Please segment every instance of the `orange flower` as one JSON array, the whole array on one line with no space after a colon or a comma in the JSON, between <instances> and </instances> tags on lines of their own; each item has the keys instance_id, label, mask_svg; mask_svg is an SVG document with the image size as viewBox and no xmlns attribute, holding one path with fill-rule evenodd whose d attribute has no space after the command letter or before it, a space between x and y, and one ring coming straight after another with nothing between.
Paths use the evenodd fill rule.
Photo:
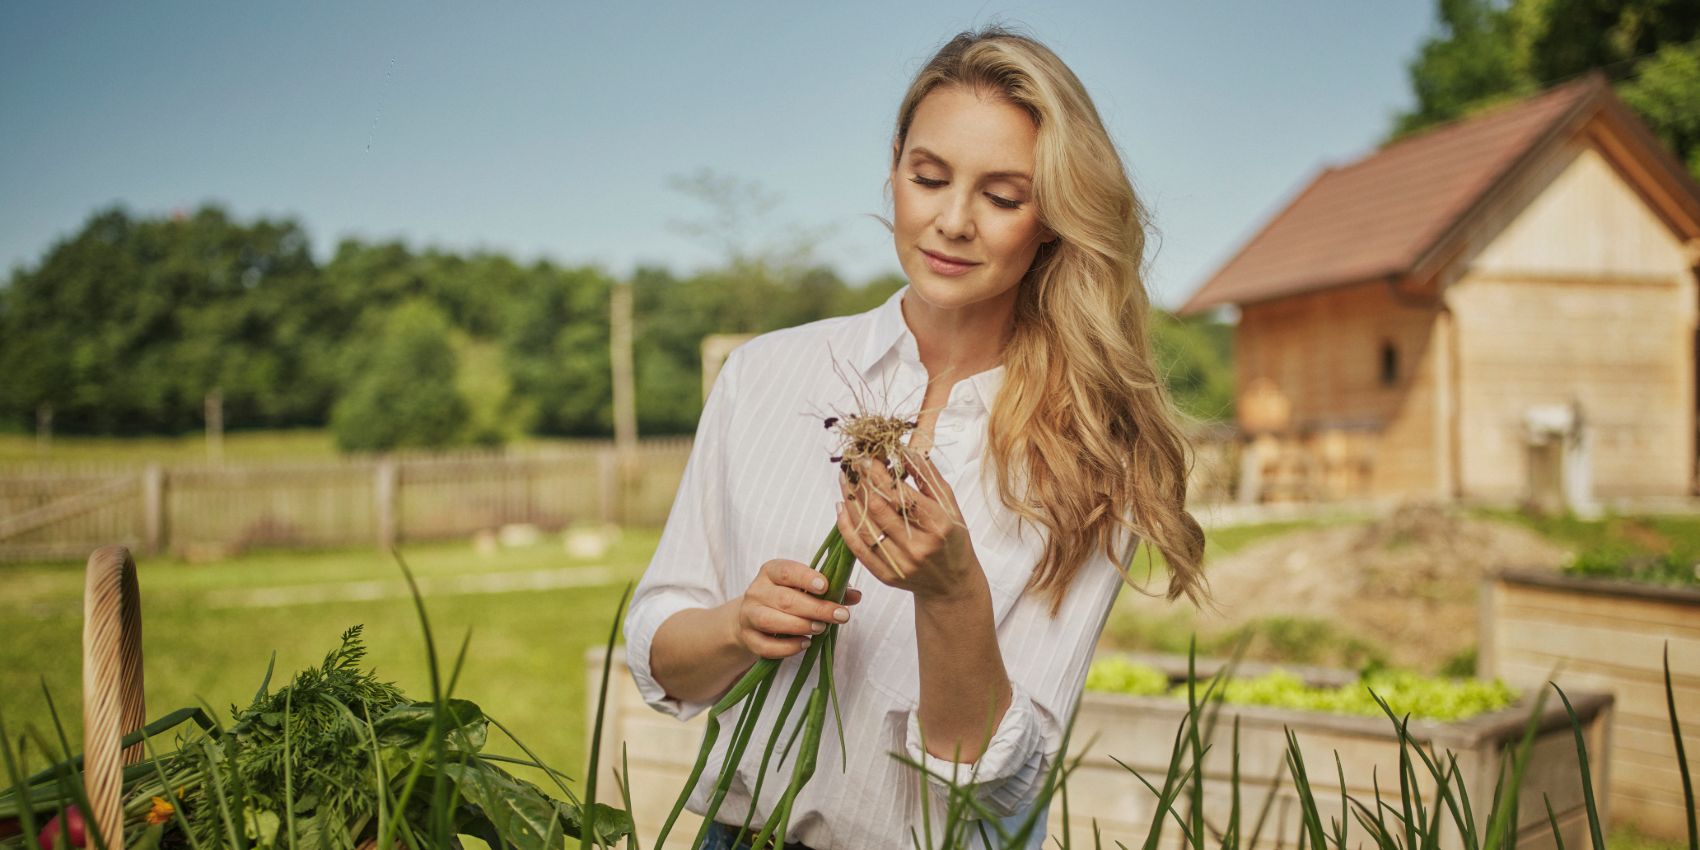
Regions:
<instances>
[{"instance_id":1,"label":"orange flower","mask_svg":"<svg viewBox=\"0 0 1700 850\"><path fill-rule=\"evenodd\" d=\"M145 815L146 822L150 825L156 825L168 822L176 810L164 797L154 796L152 800L152 809Z\"/></svg>"}]
</instances>

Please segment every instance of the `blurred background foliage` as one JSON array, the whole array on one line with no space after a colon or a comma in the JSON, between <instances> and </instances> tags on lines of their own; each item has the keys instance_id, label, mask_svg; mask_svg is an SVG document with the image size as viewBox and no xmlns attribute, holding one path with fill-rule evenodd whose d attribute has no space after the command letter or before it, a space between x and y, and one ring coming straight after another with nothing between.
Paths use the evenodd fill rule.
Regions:
<instances>
[{"instance_id":1,"label":"blurred background foliage","mask_svg":"<svg viewBox=\"0 0 1700 850\"><path fill-rule=\"evenodd\" d=\"M1700 95L1700 3L1651 0L1437 0L1437 30L1408 65L1416 105L1396 119L1391 140L1531 94L1543 88L1596 69L1605 74L1620 97L1641 115L1698 180L1700 175Z\"/></svg>"},{"instance_id":2,"label":"blurred background foliage","mask_svg":"<svg viewBox=\"0 0 1700 850\"><path fill-rule=\"evenodd\" d=\"M590 437L612 434L609 321L611 287L628 283L633 289L635 378L640 433L691 434L702 404L700 340L710 333L756 333L873 308L905 283L895 274L853 285L799 251L730 249L724 265L681 276L665 268L643 267L621 282L595 267L563 267L544 260L524 266L501 254L417 250L399 242L343 241L323 265L311 257L306 229L297 220L240 220L209 204L190 214L144 218L117 206L92 214L79 231L53 245L35 267L15 270L0 296L0 418L7 430L31 431L42 408L51 406L55 434L178 434L203 428L203 399L216 387L222 394L226 429L329 428L344 451L502 444L531 435ZM1226 326L1156 315L1155 345L1186 409L1213 420L1231 414L1230 330Z\"/></svg>"},{"instance_id":3,"label":"blurred background foliage","mask_svg":"<svg viewBox=\"0 0 1700 850\"><path fill-rule=\"evenodd\" d=\"M598 438L613 432L609 339L610 290L619 283L631 285L639 430L644 433L691 433L702 405L702 338L711 333L754 333L873 308L904 284L895 274L851 286L825 265L805 262L808 252L731 248L723 265L686 275L647 266L621 281L593 267L562 267L543 259L525 266L503 255L419 250L395 241L343 240L326 263L313 262L306 228L292 219L241 221L216 205L188 214L145 219L117 206L94 213L77 233L54 244L33 268L15 270L0 297L0 420L8 430L33 430L39 411L52 407L54 433L132 435L194 432L203 426L205 394L219 389L226 429L329 427L343 451L506 444L530 435ZM1230 328L1157 314L1156 345L1183 404L1209 419L1231 414Z\"/></svg>"}]
</instances>

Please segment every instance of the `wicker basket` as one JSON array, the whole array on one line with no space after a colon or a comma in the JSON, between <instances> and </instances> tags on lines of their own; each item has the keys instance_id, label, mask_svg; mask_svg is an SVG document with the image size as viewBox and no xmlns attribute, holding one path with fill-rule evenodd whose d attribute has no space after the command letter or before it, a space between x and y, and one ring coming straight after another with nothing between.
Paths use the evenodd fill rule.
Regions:
<instances>
[{"instance_id":1,"label":"wicker basket","mask_svg":"<svg viewBox=\"0 0 1700 850\"><path fill-rule=\"evenodd\" d=\"M90 808L89 819L97 826L109 850L123 850L122 773L124 766L142 761L145 751L141 741L121 749L121 738L145 725L140 602L136 563L127 547L105 546L92 553L87 562L84 603L83 662L84 786Z\"/></svg>"}]
</instances>

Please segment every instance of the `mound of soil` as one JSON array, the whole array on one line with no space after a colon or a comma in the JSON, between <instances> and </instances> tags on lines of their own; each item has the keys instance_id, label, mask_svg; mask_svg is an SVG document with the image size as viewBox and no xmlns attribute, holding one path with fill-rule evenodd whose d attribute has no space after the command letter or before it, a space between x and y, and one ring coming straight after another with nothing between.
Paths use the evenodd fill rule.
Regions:
<instances>
[{"instance_id":1,"label":"mound of soil","mask_svg":"<svg viewBox=\"0 0 1700 850\"><path fill-rule=\"evenodd\" d=\"M1200 612L1196 625L1201 633L1219 633L1252 621L1274 617L1299 617L1330 621L1339 634L1365 639L1383 648L1392 664L1430 670L1477 644L1477 601L1483 577L1498 569L1512 567L1558 569L1573 557L1569 550L1519 526L1470 517L1453 508L1432 505L1410 505L1376 521L1293 532L1254 543L1237 552L1207 562L1206 572L1220 610ZM1137 606L1152 605L1153 601L1133 594L1130 602Z\"/></svg>"}]
</instances>

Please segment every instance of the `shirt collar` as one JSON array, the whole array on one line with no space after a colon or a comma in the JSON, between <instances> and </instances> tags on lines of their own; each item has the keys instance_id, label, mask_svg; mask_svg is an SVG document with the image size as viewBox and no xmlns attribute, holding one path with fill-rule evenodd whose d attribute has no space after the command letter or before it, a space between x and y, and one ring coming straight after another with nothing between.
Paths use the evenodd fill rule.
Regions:
<instances>
[{"instance_id":1,"label":"shirt collar","mask_svg":"<svg viewBox=\"0 0 1700 850\"><path fill-rule=\"evenodd\" d=\"M872 312L872 327L856 365L863 377L872 380L874 371L879 362L895 348L900 359L924 370L919 358L917 342L902 313L902 300L911 287L907 284L894 293ZM1005 377L1005 366L1000 365L972 376L958 385L954 392L961 392L965 394L961 401L952 398L950 404L972 404L989 411Z\"/></svg>"}]
</instances>

